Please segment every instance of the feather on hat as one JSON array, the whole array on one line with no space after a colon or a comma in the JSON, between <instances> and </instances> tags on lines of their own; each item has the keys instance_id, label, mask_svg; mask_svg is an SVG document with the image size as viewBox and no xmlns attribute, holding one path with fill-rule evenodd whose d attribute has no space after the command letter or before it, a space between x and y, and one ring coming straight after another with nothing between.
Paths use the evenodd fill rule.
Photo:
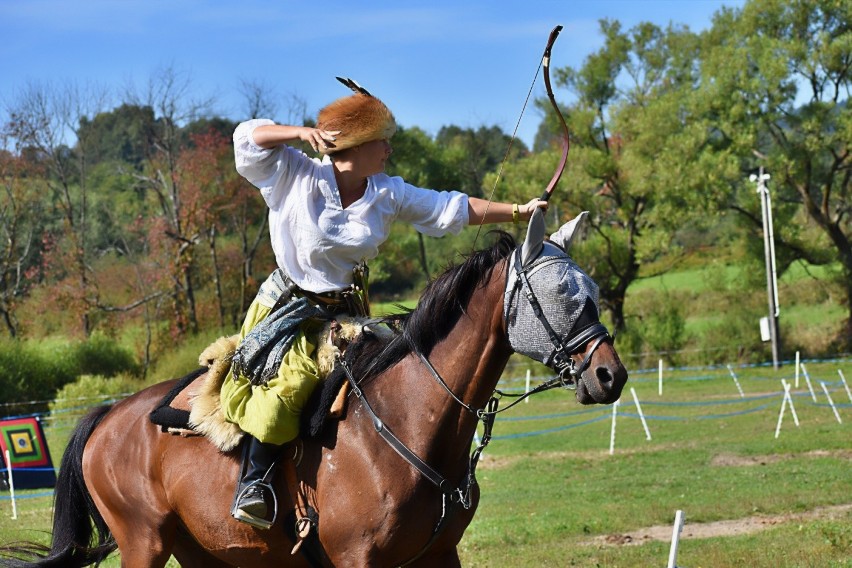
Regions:
<instances>
[{"instance_id":1,"label":"feather on hat","mask_svg":"<svg viewBox=\"0 0 852 568\"><path fill-rule=\"evenodd\" d=\"M323 149L323 153L330 154L371 141L391 138L395 132L397 127L393 114L381 101L351 79L338 78L337 79L354 91L353 95L335 100L319 111L317 128L328 131L339 131L333 146Z\"/></svg>"}]
</instances>

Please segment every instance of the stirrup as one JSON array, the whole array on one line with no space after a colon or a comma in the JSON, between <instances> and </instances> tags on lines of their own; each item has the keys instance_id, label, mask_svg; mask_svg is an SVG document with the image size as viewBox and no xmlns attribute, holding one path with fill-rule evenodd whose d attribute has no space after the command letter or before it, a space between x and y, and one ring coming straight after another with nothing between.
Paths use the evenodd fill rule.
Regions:
<instances>
[{"instance_id":1,"label":"stirrup","mask_svg":"<svg viewBox=\"0 0 852 568\"><path fill-rule=\"evenodd\" d=\"M260 529L269 529L275 522L277 518L278 508L277 496L270 483L259 480L251 483L242 488L235 497L231 515L235 519ZM249 489L256 486L264 491L268 491L272 496L272 519L263 518L252 515L238 508L238 506L241 500Z\"/></svg>"}]
</instances>

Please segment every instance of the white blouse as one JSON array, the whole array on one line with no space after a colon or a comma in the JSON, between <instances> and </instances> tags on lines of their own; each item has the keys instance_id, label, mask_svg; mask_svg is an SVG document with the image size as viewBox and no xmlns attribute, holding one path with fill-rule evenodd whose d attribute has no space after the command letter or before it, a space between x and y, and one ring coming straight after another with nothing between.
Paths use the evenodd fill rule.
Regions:
<instances>
[{"instance_id":1,"label":"white blouse","mask_svg":"<svg viewBox=\"0 0 852 568\"><path fill-rule=\"evenodd\" d=\"M468 199L466 194L455 191L438 191L419 188L406 183L399 177L391 177L383 173L369 177L364 196L344 209L341 202L330 157L326 156L320 161L286 145L270 149L263 149L255 143L252 134L256 127L275 123L267 119L254 119L240 124L234 132L235 159L237 171L259 189L269 209L270 238L277 263L300 288L317 293L343 289L352 284L352 270L359 262L371 260L378 255L379 246L388 238L392 222L398 219L410 223L421 233L432 236L442 236L448 233L457 234L468 224Z\"/></svg>"}]
</instances>

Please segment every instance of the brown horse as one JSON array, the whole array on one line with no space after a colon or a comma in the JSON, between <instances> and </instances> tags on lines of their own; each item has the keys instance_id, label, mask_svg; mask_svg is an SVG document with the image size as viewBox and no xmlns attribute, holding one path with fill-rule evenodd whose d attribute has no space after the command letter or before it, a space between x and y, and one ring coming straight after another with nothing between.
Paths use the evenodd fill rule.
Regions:
<instances>
[{"instance_id":1,"label":"brown horse","mask_svg":"<svg viewBox=\"0 0 852 568\"><path fill-rule=\"evenodd\" d=\"M52 546L5 548L5 566L88 566L118 549L123 567L163 567L172 554L184 566L460 566L456 548L480 500L468 453L480 417L494 417L488 405L511 353L526 353L559 371L558 385L576 386L576 398L582 405L617 401L628 376L597 316L597 287L571 260L561 247L570 241L571 226L543 242L543 220L541 227L532 227L522 248L504 233L493 247L472 254L465 262L448 270L427 287L417 308L402 318L400 333L390 340L364 337L349 348L361 354L351 362L351 375L356 381L344 419L332 423L317 440L306 440L297 473L315 522L313 535L294 556L293 502L282 474L274 482L281 512L271 530L260 530L234 520L228 515L240 463L237 451L222 453L205 439L165 435L149 421L149 414L175 381L152 386L112 406L94 412L78 424L63 458L56 493ZM393 446L376 430L392 431L401 445ZM28 552L32 562L9 558Z\"/></svg>"}]
</instances>

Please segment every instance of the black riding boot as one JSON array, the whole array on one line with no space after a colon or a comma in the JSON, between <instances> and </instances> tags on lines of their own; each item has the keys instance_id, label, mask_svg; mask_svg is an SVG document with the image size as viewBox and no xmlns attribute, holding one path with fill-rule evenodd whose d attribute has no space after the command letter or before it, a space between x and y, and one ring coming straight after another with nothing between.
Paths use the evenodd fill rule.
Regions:
<instances>
[{"instance_id":1,"label":"black riding boot","mask_svg":"<svg viewBox=\"0 0 852 568\"><path fill-rule=\"evenodd\" d=\"M275 495L271 484L273 469L277 459L281 453L282 446L261 442L247 434L243 446L241 475L237 485L234 501L231 513L234 518L260 528L268 528L274 523L277 505Z\"/></svg>"}]
</instances>

